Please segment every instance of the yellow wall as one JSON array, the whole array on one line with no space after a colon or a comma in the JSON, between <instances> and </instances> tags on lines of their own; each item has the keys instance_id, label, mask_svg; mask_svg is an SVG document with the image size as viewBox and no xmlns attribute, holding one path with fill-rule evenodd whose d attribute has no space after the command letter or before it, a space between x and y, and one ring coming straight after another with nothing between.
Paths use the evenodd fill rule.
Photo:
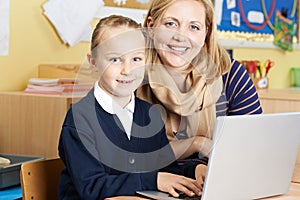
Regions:
<instances>
[{"instance_id":1,"label":"yellow wall","mask_svg":"<svg viewBox=\"0 0 300 200\"><path fill-rule=\"evenodd\" d=\"M28 0L24 1L16 0L10 0L10 33L9 56L4 57L0 57L0 91L19 90L23 90L26 86L28 79L37 76L37 65L43 63L43 64L72 63L83 63L89 48L89 43L81 43L71 48L63 44L46 18L43 14L42 4L47 0ZM295 51L291 53L276 49L234 49L234 57L237 59L243 59L247 60L252 59L262 60L263 61L269 58L275 61L275 67L270 72L270 88L283 88L289 86L289 68L297 66L300 67L300 51Z\"/></svg>"},{"instance_id":2,"label":"yellow wall","mask_svg":"<svg viewBox=\"0 0 300 200\"><path fill-rule=\"evenodd\" d=\"M58 63L82 63L89 48L89 43L81 43L71 48L64 45L56 34L55 30L47 19L43 14L42 4L46 2L46 0L28 0L24 1L16 0L10 0L10 27L9 56L1 57L0 55L0 91L19 90L23 90L26 86L27 82L30 77L37 77L37 68L38 64L43 63L51 64Z\"/></svg>"}]
</instances>

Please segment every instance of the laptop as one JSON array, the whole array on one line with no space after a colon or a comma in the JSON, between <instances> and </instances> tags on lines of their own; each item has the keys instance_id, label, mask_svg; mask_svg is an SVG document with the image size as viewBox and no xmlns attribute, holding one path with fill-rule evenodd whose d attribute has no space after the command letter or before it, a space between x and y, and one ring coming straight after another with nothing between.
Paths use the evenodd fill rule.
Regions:
<instances>
[{"instance_id":1,"label":"laptop","mask_svg":"<svg viewBox=\"0 0 300 200\"><path fill-rule=\"evenodd\" d=\"M253 115L227 116L218 117L213 137L213 147L210 154L207 173L205 179L201 200L218 200L222 199L227 200L256 199L284 194L288 192L291 182L300 143L300 112L282 113ZM156 191L138 191L137 194L154 199L179 199L171 197L167 194Z\"/></svg>"}]
</instances>

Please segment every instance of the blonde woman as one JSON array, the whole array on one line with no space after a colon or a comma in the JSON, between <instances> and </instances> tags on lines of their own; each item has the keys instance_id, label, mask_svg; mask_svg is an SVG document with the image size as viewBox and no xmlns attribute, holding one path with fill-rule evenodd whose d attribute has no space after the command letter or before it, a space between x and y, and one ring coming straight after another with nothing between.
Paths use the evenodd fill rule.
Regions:
<instances>
[{"instance_id":1,"label":"blonde woman","mask_svg":"<svg viewBox=\"0 0 300 200\"><path fill-rule=\"evenodd\" d=\"M216 42L216 31L213 6L210 0L153 0L143 25L148 29L147 59L148 65L144 83L137 91L137 96L149 102L161 105L165 120L167 136L172 145L177 157L182 159L182 164L191 159L196 163L205 164L212 145L211 139L217 115L233 115L256 114L262 113L262 111L256 90L249 76L243 66L237 61L230 59L226 51ZM205 167L202 167L202 175L205 173Z\"/></svg>"}]
</instances>

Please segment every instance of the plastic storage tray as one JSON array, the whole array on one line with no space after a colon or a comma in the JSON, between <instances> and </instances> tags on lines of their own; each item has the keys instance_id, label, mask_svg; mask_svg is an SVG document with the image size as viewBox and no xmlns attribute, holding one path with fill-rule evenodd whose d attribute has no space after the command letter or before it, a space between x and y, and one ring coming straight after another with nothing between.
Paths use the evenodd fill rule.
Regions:
<instances>
[{"instance_id":1,"label":"plastic storage tray","mask_svg":"<svg viewBox=\"0 0 300 200\"><path fill-rule=\"evenodd\" d=\"M45 159L43 157L33 156L22 155L6 154L0 154L0 157L3 157L9 159L11 162L11 164L7 165L0 165L0 189L6 188L9 187L20 184L20 173L21 165L26 162L28 162L41 160Z\"/></svg>"}]
</instances>

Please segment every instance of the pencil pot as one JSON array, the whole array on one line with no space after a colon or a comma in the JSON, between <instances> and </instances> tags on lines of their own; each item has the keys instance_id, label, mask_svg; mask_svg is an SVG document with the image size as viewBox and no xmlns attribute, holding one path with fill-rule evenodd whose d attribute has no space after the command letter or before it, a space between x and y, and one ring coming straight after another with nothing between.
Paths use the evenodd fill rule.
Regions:
<instances>
[{"instance_id":1,"label":"pencil pot","mask_svg":"<svg viewBox=\"0 0 300 200\"><path fill-rule=\"evenodd\" d=\"M291 68L291 83L293 87L300 87L300 68Z\"/></svg>"},{"instance_id":2,"label":"pencil pot","mask_svg":"<svg viewBox=\"0 0 300 200\"><path fill-rule=\"evenodd\" d=\"M258 89L264 89L268 88L269 84L269 79L267 77L259 78L253 77L252 80L257 90Z\"/></svg>"}]
</instances>

